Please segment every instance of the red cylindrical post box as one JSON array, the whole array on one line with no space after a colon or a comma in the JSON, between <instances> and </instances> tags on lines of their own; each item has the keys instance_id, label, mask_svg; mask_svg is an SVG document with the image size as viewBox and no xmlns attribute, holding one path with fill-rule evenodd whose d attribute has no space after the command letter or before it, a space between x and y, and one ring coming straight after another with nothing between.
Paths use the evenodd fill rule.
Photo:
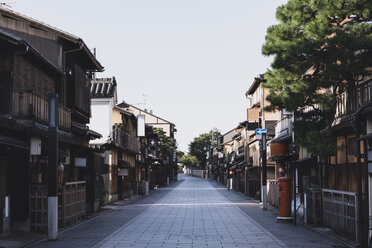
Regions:
<instances>
[{"instance_id":1,"label":"red cylindrical post box","mask_svg":"<svg viewBox=\"0 0 372 248\"><path fill-rule=\"evenodd\" d=\"M290 190L290 178L285 177L281 177L277 180L279 180L279 216L282 217L290 217L291 215L291 209Z\"/></svg>"}]
</instances>

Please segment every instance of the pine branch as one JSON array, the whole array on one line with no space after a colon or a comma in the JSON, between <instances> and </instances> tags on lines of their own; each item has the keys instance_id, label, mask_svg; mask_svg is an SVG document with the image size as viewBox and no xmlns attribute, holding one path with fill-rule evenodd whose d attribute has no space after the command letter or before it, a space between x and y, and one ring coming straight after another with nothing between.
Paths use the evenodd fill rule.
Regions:
<instances>
[{"instance_id":1,"label":"pine branch","mask_svg":"<svg viewBox=\"0 0 372 248\"><path fill-rule=\"evenodd\" d=\"M346 18L339 23L339 26L342 27L346 24L351 22L357 19L357 16L353 17L351 17L348 15L347 14Z\"/></svg>"}]
</instances>

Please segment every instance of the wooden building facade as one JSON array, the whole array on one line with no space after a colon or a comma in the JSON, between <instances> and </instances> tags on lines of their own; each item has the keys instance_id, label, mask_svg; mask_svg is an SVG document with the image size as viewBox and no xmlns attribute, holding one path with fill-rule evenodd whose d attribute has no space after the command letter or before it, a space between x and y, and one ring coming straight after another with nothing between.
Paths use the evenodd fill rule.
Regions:
<instances>
[{"instance_id":1,"label":"wooden building facade","mask_svg":"<svg viewBox=\"0 0 372 248\"><path fill-rule=\"evenodd\" d=\"M140 153L140 143L137 134L137 119L135 115L117 106L117 85L115 77L110 78L95 78L92 82L90 92L92 100L92 112L90 127L99 130L104 136L100 139L90 141L90 146L98 148L103 151L104 165L107 169L107 173L102 174L104 191L107 193L105 197L104 202L111 202L131 196L138 192L138 185L140 180L139 175L141 171L138 167L136 160Z\"/></svg>"},{"instance_id":2,"label":"wooden building facade","mask_svg":"<svg viewBox=\"0 0 372 248\"><path fill-rule=\"evenodd\" d=\"M93 71L100 71L104 69L89 50L81 39L72 35L9 10L0 8L0 139L0 167L2 179L0 185L0 210L3 214L0 227L3 232L14 230L39 231L47 231L47 206L46 202L48 149L48 94L58 94L58 115L59 119L58 132L58 158L64 167L64 172L59 176L63 179L59 187L60 223L65 224L85 214L87 208L86 195L91 191L89 187L91 180L95 180L90 170L94 168L89 166L93 154L88 145L90 139L99 138L99 134L87 128L90 112L90 99L89 92L91 76ZM68 196L74 192L79 195L79 204Z\"/></svg>"}]
</instances>

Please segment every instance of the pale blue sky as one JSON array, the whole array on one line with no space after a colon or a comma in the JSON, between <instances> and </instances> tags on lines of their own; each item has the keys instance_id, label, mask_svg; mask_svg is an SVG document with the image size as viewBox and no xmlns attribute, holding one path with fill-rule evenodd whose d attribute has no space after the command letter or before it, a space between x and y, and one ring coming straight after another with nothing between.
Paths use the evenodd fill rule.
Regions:
<instances>
[{"instance_id":1,"label":"pale blue sky","mask_svg":"<svg viewBox=\"0 0 372 248\"><path fill-rule=\"evenodd\" d=\"M288 0L264 0L260 1L246 0L111 0L99 1L65 0L61 1L39 0L4 0L11 3L13 10L44 22L82 38L90 48L97 48L97 57L105 68L105 72L97 75L97 77L116 77L118 84L118 98L132 104L143 103L143 94L146 95L147 102L146 107L157 115L176 124L178 132L176 136L180 150L187 151L188 145L194 137L215 127L223 133L233 129L241 121L245 120L248 102L244 94L252 82L255 76L266 71L272 59L261 55L261 49L268 26L276 24L275 13L276 8ZM144 108L144 104L136 106Z\"/></svg>"}]
</instances>

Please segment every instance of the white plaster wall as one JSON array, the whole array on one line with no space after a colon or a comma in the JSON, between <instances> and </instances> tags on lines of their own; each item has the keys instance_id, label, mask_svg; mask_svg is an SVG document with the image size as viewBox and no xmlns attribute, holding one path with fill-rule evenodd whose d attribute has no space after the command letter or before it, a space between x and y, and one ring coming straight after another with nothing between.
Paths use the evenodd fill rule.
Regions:
<instances>
[{"instance_id":1,"label":"white plaster wall","mask_svg":"<svg viewBox=\"0 0 372 248\"><path fill-rule=\"evenodd\" d=\"M91 116L89 126L90 129L95 131L101 134L103 138L92 140L90 142L90 144L102 144L106 142L109 136L112 132L112 114L113 102L111 98L103 98L101 99L92 99L91 102Z\"/></svg>"},{"instance_id":2,"label":"white plaster wall","mask_svg":"<svg viewBox=\"0 0 372 248\"><path fill-rule=\"evenodd\" d=\"M145 115L145 123L150 125L156 128L161 128L165 132L168 137L170 136L170 131L171 127L170 123L159 118L147 112L140 110L137 109L131 106L130 105L129 110L136 116L141 115Z\"/></svg>"},{"instance_id":3,"label":"white plaster wall","mask_svg":"<svg viewBox=\"0 0 372 248\"><path fill-rule=\"evenodd\" d=\"M161 122L161 120L147 113L143 113L142 111L142 114L145 114L146 118L146 123L159 123L160 120Z\"/></svg>"},{"instance_id":4,"label":"white plaster wall","mask_svg":"<svg viewBox=\"0 0 372 248\"><path fill-rule=\"evenodd\" d=\"M166 136L170 137L170 124L151 124L152 126L156 128L160 128L163 129L163 130L166 134ZM147 121L146 122L147 124Z\"/></svg>"}]
</instances>

